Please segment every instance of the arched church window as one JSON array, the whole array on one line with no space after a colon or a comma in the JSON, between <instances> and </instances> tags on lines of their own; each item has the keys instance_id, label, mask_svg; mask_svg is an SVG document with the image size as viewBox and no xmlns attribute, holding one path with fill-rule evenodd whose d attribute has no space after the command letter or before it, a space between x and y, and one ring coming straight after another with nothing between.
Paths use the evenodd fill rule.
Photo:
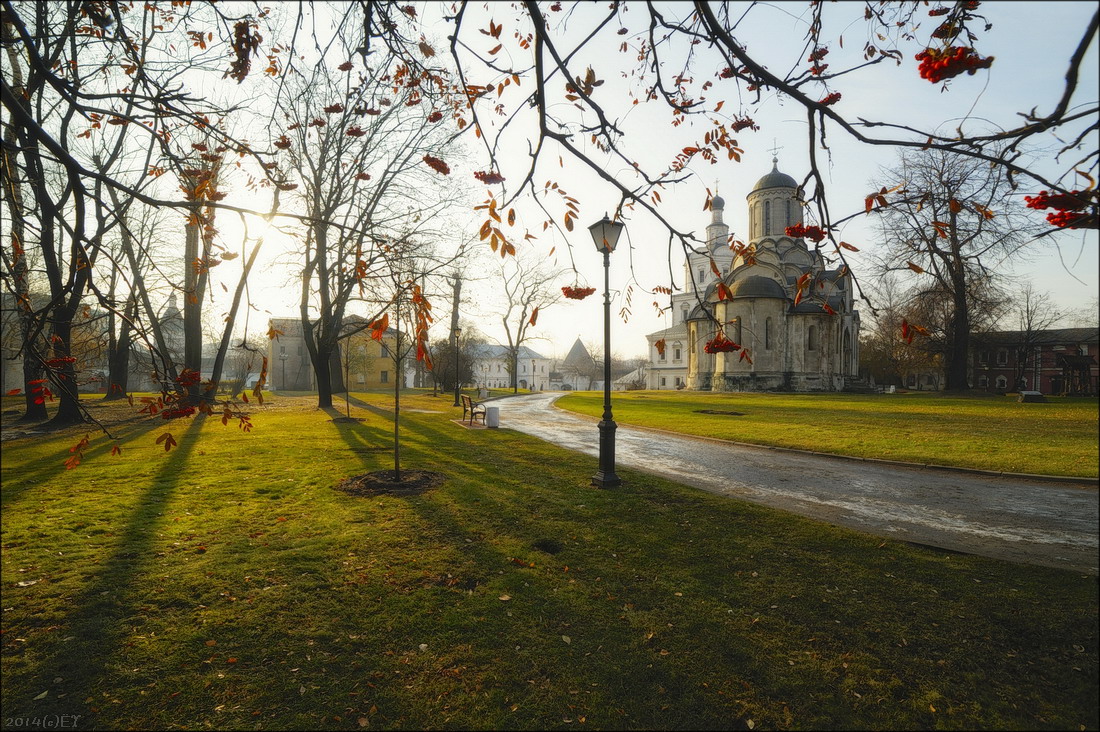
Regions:
<instances>
[{"instance_id":1,"label":"arched church window","mask_svg":"<svg viewBox=\"0 0 1100 732\"><path fill-rule=\"evenodd\" d=\"M727 334L727 337L732 339L735 343L740 344L742 343L742 325L740 317L733 317L730 322L730 327Z\"/></svg>"},{"instance_id":2,"label":"arched church window","mask_svg":"<svg viewBox=\"0 0 1100 732\"><path fill-rule=\"evenodd\" d=\"M681 322L685 322L687 320L688 312L688 308L685 304L681 310Z\"/></svg>"},{"instance_id":3,"label":"arched church window","mask_svg":"<svg viewBox=\"0 0 1100 732\"><path fill-rule=\"evenodd\" d=\"M765 321L765 331L764 335L765 345L765 350L770 350L772 346L772 319L768 317Z\"/></svg>"},{"instance_id":4,"label":"arched church window","mask_svg":"<svg viewBox=\"0 0 1100 732\"><path fill-rule=\"evenodd\" d=\"M784 228L793 225L791 218L791 202L789 198L785 203Z\"/></svg>"},{"instance_id":5,"label":"arched church window","mask_svg":"<svg viewBox=\"0 0 1100 732\"><path fill-rule=\"evenodd\" d=\"M766 201L764 204L764 212L763 235L767 235L770 234L772 229L771 224L771 210L770 201Z\"/></svg>"},{"instance_id":6,"label":"arched church window","mask_svg":"<svg viewBox=\"0 0 1100 732\"><path fill-rule=\"evenodd\" d=\"M808 327L807 334L807 350L812 351L816 351L818 348L818 343L817 330L816 326L812 325Z\"/></svg>"},{"instance_id":7,"label":"arched church window","mask_svg":"<svg viewBox=\"0 0 1100 732\"><path fill-rule=\"evenodd\" d=\"M697 279L699 284L702 284L704 280L704 275L705 271L702 267L698 270L698 274Z\"/></svg>"}]
</instances>

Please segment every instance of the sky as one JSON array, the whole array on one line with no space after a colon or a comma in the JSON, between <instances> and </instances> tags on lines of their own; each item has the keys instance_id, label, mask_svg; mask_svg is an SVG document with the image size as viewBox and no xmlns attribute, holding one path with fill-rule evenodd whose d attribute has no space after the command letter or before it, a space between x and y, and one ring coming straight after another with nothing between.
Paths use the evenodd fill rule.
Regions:
<instances>
[{"instance_id":1,"label":"sky","mask_svg":"<svg viewBox=\"0 0 1100 732\"><path fill-rule=\"evenodd\" d=\"M1021 112L1050 110L1060 93L1068 57L1096 5L1082 2L985 2L980 10L994 27L979 36L978 51L996 57L992 69L952 80L947 91L918 77L913 54L923 46L909 43L900 67L888 62L836 82L845 112L914 126L954 126L965 116L1007 127L1019 124ZM723 160L714 166L693 161L690 179L662 190L661 211L677 226L702 234L711 214L703 209L707 189L718 190L726 201L725 219L735 237L747 232L745 197L758 179L771 170L773 153L781 170L800 181L808 170L807 125L802 109L767 95L751 114L761 130L738 133L741 162ZM649 216L638 212L626 218L626 232L611 260L613 352L629 358L646 352L645 334L673 325L670 316L658 314L650 288L669 285L670 260L668 234ZM554 180L580 202L580 214L572 234L540 229L544 214L523 199L514 203L523 226L539 237L522 245L524 255L566 268L561 283L603 287L602 263L586 228L613 208L618 198L595 174L566 159L559 168L556 152L536 170L535 181ZM596 95L628 130L629 147L642 163L666 163L680 148L701 138L706 127L699 125L672 126L667 109L657 104L630 106L624 83L612 70L629 70L615 48L622 38L613 34L578 54L578 69L588 63L607 74L606 84ZM1031 281L1039 292L1047 292L1064 311L1081 312L1098 294L1097 232L1073 232L1030 246L1031 252L1001 264L1004 272L1014 277L1014 290ZM830 151L822 158L834 218L861 211L873 179L896 157L890 149L860 145L833 128L828 135ZM563 356L578 337L590 346L603 343L602 299L597 295L581 301L565 300L541 311L529 346L548 357ZM783 72L792 59L790 48L801 49L809 18L806 3L782 3L753 10L758 25L738 30L751 52ZM499 304L495 256L486 248L472 268L460 305L461 321L482 331L490 341L503 342L504 334L494 310ZM274 264L281 246L273 233L251 291L254 306L252 329L267 316L293 317L295 296ZM876 233L863 216L842 227L839 237L863 250L848 261L857 277L874 284L868 255L876 253ZM517 123L506 135L500 169L507 179L519 180L526 163L526 128ZM861 19L844 30L847 50L831 44L830 60L841 68L844 56L859 58L865 32ZM1098 99L1095 43L1083 65L1080 100L1094 102ZM470 25L509 21L506 5L471 6ZM477 142L466 141L471 159L453 165L453 175L467 175L486 166ZM432 336L446 338L450 298L441 294L435 300L437 322ZM581 6L569 20L569 33L582 33L597 6ZM459 216L452 225L456 240L477 231L478 219ZM835 17L852 16L852 4L827 4L826 37ZM682 286L682 255L677 244L671 254L672 284ZM471 202L478 203L487 191L479 184L471 185ZM622 161L605 162L610 172L626 172ZM628 289L630 314L626 320L616 314L627 304ZM713 64L702 63L700 73L710 75ZM924 40L934 21L916 35ZM729 99L726 108L736 108L737 99ZM1020 194L1036 192L1025 185ZM230 235L233 223L222 224Z\"/></svg>"}]
</instances>

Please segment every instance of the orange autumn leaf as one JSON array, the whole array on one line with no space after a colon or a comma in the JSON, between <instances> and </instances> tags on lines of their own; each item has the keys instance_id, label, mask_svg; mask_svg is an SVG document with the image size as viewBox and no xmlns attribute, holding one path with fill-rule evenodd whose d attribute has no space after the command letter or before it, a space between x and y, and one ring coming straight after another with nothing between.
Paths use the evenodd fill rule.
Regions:
<instances>
[{"instance_id":1,"label":"orange autumn leaf","mask_svg":"<svg viewBox=\"0 0 1100 732\"><path fill-rule=\"evenodd\" d=\"M658 352L658 353L662 358L665 353L666 343L665 339L660 339L654 343L654 346Z\"/></svg>"},{"instance_id":2,"label":"orange autumn leaf","mask_svg":"<svg viewBox=\"0 0 1100 732\"><path fill-rule=\"evenodd\" d=\"M532 312L529 320L529 324L533 326L535 325L537 320L539 309L538 307L535 307Z\"/></svg>"}]
</instances>

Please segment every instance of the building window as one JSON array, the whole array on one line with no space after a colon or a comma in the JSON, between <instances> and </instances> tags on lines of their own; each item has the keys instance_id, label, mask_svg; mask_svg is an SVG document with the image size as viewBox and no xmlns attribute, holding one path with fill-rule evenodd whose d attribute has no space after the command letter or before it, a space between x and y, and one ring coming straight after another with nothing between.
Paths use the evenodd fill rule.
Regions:
<instances>
[{"instance_id":1,"label":"building window","mask_svg":"<svg viewBox=\"0 0 1100 732\"><path fill-rule=\"evenodd\" d=\"M698 271L698 278L697 280L699 284L702 284L704 280L704 275L705 271L702 267Z\"/></svg>"},{"instance_id":2,"label":"building window","mask_svg":"<svg viewBox=\"0 0 1100 732\"><path fill-rule=\"evenodd\" d=\"M731 334L734 342L738 344L742 344L742 332L741 317L736 317L730 320L730 332L727 336L728 338Z\"/></svg>"},{"instance_id":3,"label":"building window","mask_svg":"<svg viewBox=\"0 0 1100 732\"><path fill-rule=\"evenodd\" d=\"M770 201L766 201L764 204L764 215L763 232L765 236L771 233L771 210Z\"/></svg>"},{"instance_id":4,"label":"building window","mask_svg":"<svg viewBox=\"0 0 1100 732\"><path fill-rule=\"evenodd\" d=\"M658 350L658 360L662 362L666 361L666 356L664 351L660 350Z\"/></svg>"},{"instance_id":5,"label":"building window","mask_svg":"<svg viewBox=\"0 0 1100 732\"><path fill-rule=\"evenodd\" d=\"M817 331L816 326L812 325L808 327L807 336L807 351L816 351L818 347Z\"/></svg>"},{"instance_id":6,"label":"building window","mask_svg":"<svg viewBox=\"0 0 1100 732\"><path fill-rule=\"evenodd\" d=\"M681 346L678 344L674 346L673 353L673 361L680 361L682 357L681 356Z\"/></svg>"},{"instance_id":7,"label":"building window","mask_svg":"<svg viewBox=\"0 0 1100 732\"><path fill-rule=\"evenodd\" d=\"M980 375L978 379L978 386L981 388L987 388L989 384L989 380L987 375Z\"/></svg>"},{"instance_id":8,"label":"building window","mask_svg":"<svg viewBox=\"0 0 1100 732\"><path fill-rule=\"evenodd\" d=\"M770 350L772 347L772 318L766 318L765 323L765 331L764 336L766 350Z\"/></svg>"},{"instance_id":9,"label":"building window","mask_svg":"<svg viewBox=\"0 0 1100 732\"><path fill-rule=\"evenodd\" d=\"M280 353L286 353L286 347L281 345L280 348Z\"/></svg>"},{"instance_id":10,"label":"building window","mask_svg":"<svg viewBox=\"0 0 1100 732\"><path fill-rule=\"evenodd\" d=\"M381 351L381 357L388 358L390 355L389 349L387 345L383 343L380 347Z\"/></svg>"},{"instance_id":11,"label":"building window","mask_svg":"<svg viewBox=\"0 0 1100 732\"><path fill-rule=\"evenodd\" d=\"M365 383L365 378L363 374L361 373L357 373L356 378L357 376L357 383L361 384Z\"/></svg>"},{"instance_id":12,"label":"building window","mask_svg":"<svg viewBox=\"0 0 1100 732\"><path fill-rule=\"evenodd\" d=\"M1005 389L1007 386L1007 379L1005 376L1001 375L996 377L996 389Z\"/></svg>"},{"instance_id":13,"label":"building window","mask_svg":"<svg viewBox=\"0 0 1100 732\"><path fill-rule=\"evenodd\" d=\"M791 203L790 199L785 201L785 226L789 226L793 225L791 218Z\"/></svg>"},{"instance_id":14,"label":"building window","mask_svg":"<svg viewBox=\"0 0 1100 732\"><path fill-rule=\"evenodd\" d=\"M978 350L978 360L979 364L984 365L988 364L988 357L989 355L988 350Z\"/></svg>"},{"instance_id":15,"label":"building window","mask_svg":"<svg viewBox=\"0 0 1100 732\"><path fill-rule=\"evenodd\" d=\"M997 365L1007 365L1008 361L1008 349L1002 348L997 350L996 359Z\"/></svg>"},{"instance_id":16,"label":"building window","mask_svg":"<svg viewBox=\"0 0 1100 732\"><path fill-rule=\"evenodd\" d=\"M389 375L388 371L380 371L380 383L389 383Z\"/></svg>"},{"instance_id":17,"label":"building window","mask_svg":"<svg viewBox=\"0 0 1100 732\"><path fill-rule=\"evenodd\" d=\"M660 384L662 387L666 385L666 377L662 376L660 379Z\"/></svg>"},{"instance_id":18,"label":"building window","mask_svg":"<svg viewBox=\"0 0 1100 732\"><path fill-rule=\"evenodd\" d=\"M685 322L687 319L688 313L688 309L686 305L682 307L681 312L681 322Z\"/></svg>"}]
</instances>

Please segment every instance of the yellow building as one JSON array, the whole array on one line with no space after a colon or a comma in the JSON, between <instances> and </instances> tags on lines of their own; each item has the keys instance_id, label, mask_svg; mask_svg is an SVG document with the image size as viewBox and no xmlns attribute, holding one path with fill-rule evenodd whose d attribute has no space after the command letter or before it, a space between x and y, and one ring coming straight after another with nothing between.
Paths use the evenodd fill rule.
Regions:
<instances>
[{"instance_id":1,"label":"yellow building","mask_svg":"<svg viewBox=\"0 0 1100 732\"><path fill-rule=\"evenodd\" d=\"M334 380L334 391L344 391L338 387L346 378L352 391L387 388L394 385L397 369L394 353L397 346L397 329L388 328L381 341L372 339L370 327L366 327L342 340L331 365L334 372L339 371L339 380ZM269 382L274 390L293 391L316 391L316 380L303 337L301 320L297 318L271 318L268 325L281 333L277 339L269 340ZM408 385L415 366L415 346L406 334L401 334L401 345L406 354L403 365L405 372L404 385ZM350 316L345 323L345 333L365 325L365 321L357 316Z\"/></svg>"}]
</instances>

